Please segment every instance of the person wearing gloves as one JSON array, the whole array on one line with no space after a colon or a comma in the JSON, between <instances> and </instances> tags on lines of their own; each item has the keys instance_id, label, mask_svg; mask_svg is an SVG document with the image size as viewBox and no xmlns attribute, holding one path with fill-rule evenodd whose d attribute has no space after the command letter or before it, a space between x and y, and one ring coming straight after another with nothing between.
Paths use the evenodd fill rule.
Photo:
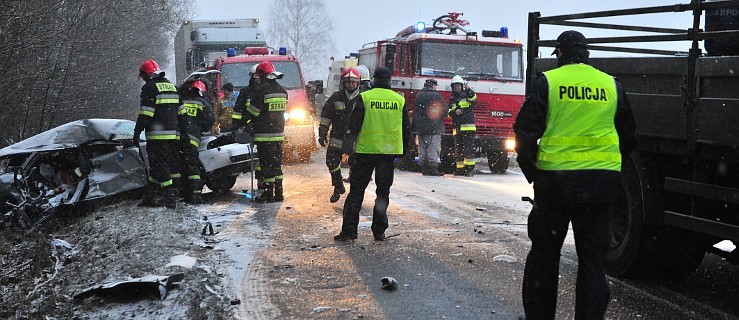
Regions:
<instances>
[{"instance_id":1,"label":"person wearing gloves","mask_svg":"<svg viewBox=\"0 0 739 320\"><path fill-rule=\"evenodd\" d=\"M342 194L346 192L342 179L340 162L344 153L342 148L343 144L343 139L346 129L346 124L348 117L352 112L353 106L353 100L358 97L359 93L358 87L360 80L360 74L357 68L351 67L343 70L341 74L341 85L343 89L335 92L331 95L322 108L318 142L323 147L327 147L326 156L326 162L331 178L331 182L334 189L332 194L329 199L331 203L337 202ZM330 141L329 138L329 129L330 131Z\"/></svg>"}]
</instances>

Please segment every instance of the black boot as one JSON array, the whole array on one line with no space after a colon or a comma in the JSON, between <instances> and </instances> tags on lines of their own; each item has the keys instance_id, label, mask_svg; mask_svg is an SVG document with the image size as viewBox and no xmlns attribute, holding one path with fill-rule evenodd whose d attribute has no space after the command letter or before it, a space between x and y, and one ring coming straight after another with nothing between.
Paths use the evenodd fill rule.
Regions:
<instances>
[{"instance_id":1,"label":"black boot","mask_svg":"<svg viewBox=\"0 0 739 320\"><path fill-rule=\"evenodd\" d=\"M429 172L428 161L421 161L420 165L421 169L421 172L423 176L425 176L429 175Z\"/></svg>"},{"instance_id":2,"label":"black boot","mask_svg":"<svg viewBox=\"0 0 739 320\"><path fill-rule=\"evenodd\" d=\"M463 176L465 173L464 167L456 167L456 169L454 173L455 176Z\"/></svg>"},{"instance_id":3,"label":"black boot","mask_svg":"<svg viewBox=\"0 0 739 320\"><path fill-rule=\"evenodd\" d=\"M340 234L334 236L334 240L339 241L345 241L354 240L358 238L357 233L355 230L354 232L342 230Z\"/></svg>"},{"instance_id":4,"label":"black boot","mask_svg":"<svg viewBox=\"0 0 739 320\"><path fill-rule=\"evenodd\" d=\"M263 184L264 190L259 197L255 198L254 200L255 202L264 203L269 203L274 202L274 188L273 183L270 183L266 182L264 183Z\"/></svg>"},{"instance_id":5,"label":"black boot","mask_svg":"<svg viewBox=\"0 0 739 320\"><path fill-rule=\"evenodd\" d=\"M145 188L144 193L141 202L136 206L141 207L159 207L163 205L156 200L158 189L159 189L158 185L148 182Z\"/></svg>"},{"instance_id":6,"label":"black boot","mask_svg":"<svg viewBox=\"0 0 739 320\"><path fill-rule=\"evenodd\" d=\"M283 180L277 180L275 181L274 192L274 201L279 202L283 201L284 200L283 191Z\"/></svg>"},{"instance_id":7,"label":"black boot","mask_svg":"<svg viewBox=\"0 0 739 320\"><path fill-rule=\"evenodd\" d=\"M340 172L341 171L331 172L332 184L334 187L334 191L330 198L330 202L333 203L337 202L339 199L341 194L344 194L346 191L345 186L344 188L342 177Z\"/></svg>"},{"instance_id":8,"label":"black boot","mask_svg":"<svg viewBox=\"0 0 739 320\"><path fill-rule=\"evenodd\" d=\"M431 176L442 176L445 174L439 171L438 170L438 164L436 163L430 163L428 166L428 175Z\"/></svg>"},{"instance_id":9,"label":"black boot","mask_svg":"<svg viewBox=\"0 0 739 320\"><path fill-rule=\"evenodd\" d=\"M178 189L171 185L162 189L163 196L162 198L162 202L165 207L169 209L176 209L176 206L178 198Z\"/></svg>"},{"instance_id":10,"label":"black boot","mask_svg":"<svg viewBox=\"0 0 739 320\"><path fill-rule=\"evenodd\" d=\"M464 169L464 176L469 177L475 176L474 175L474 165L466 165Z\"/></svg>"}]
</instances>

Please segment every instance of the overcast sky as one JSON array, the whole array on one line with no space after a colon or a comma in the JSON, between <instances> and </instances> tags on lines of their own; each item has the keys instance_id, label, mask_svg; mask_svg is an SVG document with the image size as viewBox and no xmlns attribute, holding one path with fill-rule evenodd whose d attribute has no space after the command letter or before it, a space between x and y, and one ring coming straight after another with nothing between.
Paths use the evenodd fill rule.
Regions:
<instances>
[{"instance_id":1,"label":"overcast sky","mask_svg":"<svg viewBox=\"0 0 739 320\"><path fill-rule=\"evenodd\" d=\"M546 16L584 12L653 6L670 5L677 3L690 3L686 0L680 2L657 0L584 1L514 0L510 1L488 0L460 0L454 1L382 0L350 1L326 0L327 13L333 21L333 37L336 44L335 57L342 57L358 50L363 44L391 37L404 28L413 25L418 21L424 21L429 25L434 18L452 11L465 13L461 18L470 21L469 28L474 31L487 30L497 30L502 26L509 28L509 38L520 39L525 45L527 35L528 13L537 11ZM269 24L269 8L271 1L233 0L195 0L198 10L193 19L204 20L215 19L260 18L261 29L266 30ZM617 24L639 24L647 26L686 29L691 26L691 14L667 14L636 16L632 19L605 20L605 22ZM546 27L541 34L541 39L554 39L564 29L556 27ZM614 35L582 27L580 31L587 37ZM671 49L688 50L689 44L675 45ZM270 44L276 48L282 44Z\"/></svg>"}]
</instances>

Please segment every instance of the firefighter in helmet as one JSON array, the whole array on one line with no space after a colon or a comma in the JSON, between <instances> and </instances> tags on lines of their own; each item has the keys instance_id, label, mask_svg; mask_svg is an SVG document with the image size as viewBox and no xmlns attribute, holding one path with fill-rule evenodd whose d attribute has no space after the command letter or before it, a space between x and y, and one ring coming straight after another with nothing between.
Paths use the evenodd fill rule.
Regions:
<instances>
[{"instance_id":1,"label":"firefighter in helmet","mask_svg":"<svg viewBox=\"0 0 739 320\"><path fill-rule=\"evenodd\" d=\"M177 189L174 187L172 178L174 173L170 161L177 158L177 142L179 138L177 113L180 102L176 86L165 78L165 74L154 60L149 59L142 63L139 69L139 76L145 83L141 90L141 100L139 113L134 131L134 141L138 146L140 134L144 131L147 142L146 150L148 155L149 169L148 184L140 206L154 207L165 206L172 209L176 208L176 201L178 197ZM156 196L160 192L161 198Z\"/></svg>"},{"instance_id":2,"label":"firefighter in helmet","mask_svg":"<svg viewBox=\"0 0 739 320\"><path fill-rule=\"evenodd\" d=\"M348 116L352 113L354 100L359 94L360 73L358 69L354 67L350 67L343 70L341 74L341 85L343 89L335 92L330 96L324 105L321 112L321 121L319 127L319 137L318 142L323 147L327 147L326 156L326 164L331 175L331 180L334 190L330 198L331 203L337 202L342 194L346 192L342 179L341 168L340 164L343 153L342 147ZM330 140L328 140L329 131L330 126Z\"/></svg>"},{"instance_id":3,"label":"firefighter in helmet","mask_svg":"<svg viewBox=\"0 0 739 320\"><path fill-rule=\"evenodd\" d=\"M231 116L232 118L232 131L241 130L251 132L250 118L243 116L247 112L247 108L251 105L252 97L255 91L255 89L262 81L256 72L258 64L254 64L250 70L249 74L250 78L247 86L242 87L239 92L236 99L233 112Z\"/></svg>"},{"instance_id":4,"label":"firefighter in helmet","mask_svg":"<svg viewBox=\"0 0 739 320\"><path fill-rule=\"evenodd\" d=\"M371 81L370 73L368 68L364 65L359 65L356 67L359 72L360 76L359 91L362 92L371 89L370 83Z\"/></svg>"},{"instance_id":5,"label":"firefighter in helmet","mask_svg":"<svg viewBox=\"0 0 739 320\"><path fill-rule=\"evenodd\" d=\"M250 70L249 74L250 78L247 86L241 88L234 106L234 111L232 115L232 120L233 126L230 130L237 131L244 131L252 135L254 134L250 118L245 116L247 110L251 105L252 98L257 86L262 83L262 79L258 76L256 72L258 64L254 64ZM261 191L263 188L262 184L261 165L256 162L254 169L254 177L257 181L257 186Z\"/></svg>"},{"instance_id":6,"label":"firefighter in helmet","mask_svg":"<svg viewBox=\"0 0 739 320\"><path fill-rule=\"evenodd\" d=\"M255 72L262 82L256 89L252 97L251 102L244 115L253 124L253 139L258 148L264 192L255 200L259 202L266 202L283 201L283 173L281 167L283 147L285 119L284 114L286 110L288 98L287 92L276 80L282 77L282 73L276 71L274 65L268 61L263 61L257 65Z\"/></svg>"},{"instance_id":7,"label":"firefighter in helmet","mask_svg":"<svg viewBox=\"0 0 739 320\"><path fill-rule=\"evenodd\" d=\"M206 91L206 86L202 81L198 80L184 85L181 89L181 104L178 111L180 136L180 151L183 167L183 173L186 180L183 197L186 203L197 204L204 203L201 195L203 184L204 184L200 175L200 164L198 150L202 133L212 127L214 122L214 113L210 102L207 98Z\"/></svg>"},{"instance_id":8,"label":"firefighter in helmet","mask_svg":"<svg viewBox=\"0 0 739 320\"><path fill-rule=\"evenodd\" d=\"M455 75L451 82L452 92L449 99L449 108L448 115L453 119L453 135L454 139L456 168L455 175L473 176L475 164L474 155L475 148L474 143L476 129L473 110L476 104L477 97L474 91L470 89L461 76Z\"/></svg>"}]
</instances>

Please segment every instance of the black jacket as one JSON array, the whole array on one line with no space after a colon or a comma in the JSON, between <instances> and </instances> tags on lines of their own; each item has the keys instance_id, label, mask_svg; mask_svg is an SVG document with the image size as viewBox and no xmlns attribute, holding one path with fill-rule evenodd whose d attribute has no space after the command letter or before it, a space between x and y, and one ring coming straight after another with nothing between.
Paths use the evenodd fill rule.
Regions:
<instances>
[{"instance_id":1,"label":"black jacket","mask_svg":"<svg viewBox=\"0 0 739 320\"><path fill-rule=\"evenodd\" d=\"M179 97L176 86L164 77L164 72L155 75L147 81L141 89L141 95L140 110L134 131L136 137L143 131L146 130L147 140L175 140L179 138L178 125L178 109L180 104Z\"/></svg>"},{"instance_id":2,"label":"black jacket","mask_svg":"<svg viewBox=\"0 0 739 320\"><path fill-rule=\"evenodd\" d=\"M461 124L475 124L474 112L473 111L476 105L476 94L470 89L464 89L458 93L452 92L450 96L448 115L452 118L454 127L459 131ZM464 100L468 100L471 106L464 108L459 108L458 103ZM455 114L457 109L463 112L459 115Z\"/></svg>"},{"instance_id":3,"label":"black jacket","mask_svg":"<svg viewBox=\"0 0 739 320\"><path fill-rule=\"evenodd\" d=\"M284 114L286 110L287 96L287 92L276 80L268 79L256 87L249 106L245 115L247 119L251 121L254 131L255 141L259 141L260 136L274 136L274 134L284 134L285 121ZM285 98L285 105L278 106L265 100L274 98Z\"/></svg>"},{"instance_id":4,"label":"black jacket","mask_svg":"<svg viewBox=\"0 0 739 320\"><path fill-rule=\"evenodd\" d=\"M444 125L443 121L448 111L448 106L439 92L430 88L425 88L420 91L416 97L414 110L413 125L414 130L420 135L433 135L442 134L444 130Z\"/></svg>"},{"instance_id":5,"label":"black jacket","mask_svg":"<svg viewBox=\"0 0 739 320\"><path fill-rule=\"evenodd\" d=\"M330 126L330 136L333 142L328 145L335 147L341 148L342 142L346 129L346 124L357 100L359 98L358 94L354 99L350 100L346 94L346 91L342 89L333 93L325 103L321 111L321 121L319 127L319 138L324 141L328 136Z\"/></svg>"},{"instance_id":6,"label":"black jacket","mask_svg":"<svg viewBox=\"0 0 739 320\"><path fill-rule=\"evenodd\" d=\"M543 134L546 129L546 120L548 112L548 103L549 85L545 76L540 76L534 80L533 88L527 97L516 119L514 126L516 140L517 162L529 182L534 182L535 196L549 198L554 201L576 203L594 202L609 203L614 200L615 190L618 186L619 172L606 170L577 170L545 171L536 169L536 159L538 151L538 140ZM624 159L637 147L637 134L635 122L627 96L620 83L616 80L618 99L614 124L619 137L620 151Z\"/></svg>"},{"instance_id":7,"label":"black jacket","mask_svg":"<svg viewBox=\"0 0 739 320\"><path fill-rule=\"evenodd\" d=\"M246 116L247 110L251 103L255 90L257 86L251 78L247 86L241 88L237 97L237 99L234 105L234 112L232 115L232 122L233 128L230 130L236 130L240 128L244 128L250 131L251 129L249 125L248 117Z\"/></svg>"},{"instance_id":8,"label":"black jacket","mask_svg":"<svg viewBox=\"0 0 739 320\"><path fill-rule=\"evenodd\" d=\"M199 145L202 132L207 131L214 125L215 118L211 103L205 98L189 92L186 92L181 95L181 102L182 106L179 113L179 128L184 141L188 141L193 146L198 147Z\"/></svg>"}]
</instances>

